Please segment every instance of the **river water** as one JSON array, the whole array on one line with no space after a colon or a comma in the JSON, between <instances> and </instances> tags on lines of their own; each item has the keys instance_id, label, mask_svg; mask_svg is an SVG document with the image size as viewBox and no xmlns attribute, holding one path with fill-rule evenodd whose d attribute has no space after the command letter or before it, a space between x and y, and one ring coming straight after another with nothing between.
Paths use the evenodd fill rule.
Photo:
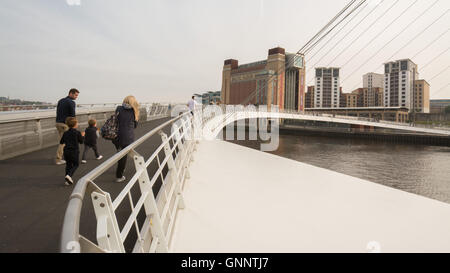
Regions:
<instances>
[{"instance_id":1,"label":"river water","mask_svg":"<svg viewBox=\"0 0 450 273\"><path fill-rule=\"evenodd\" d=\"M450 203L450 147L442 147L418 145L377 142L366 139L353 139L330 137L313 136L282 134L280 138L278 150L269 153L276 155L366 180L401 190L437 200ZM236 144L259 150L261 144L256 141L230 141Z\"/></svg>"}]
</instances>

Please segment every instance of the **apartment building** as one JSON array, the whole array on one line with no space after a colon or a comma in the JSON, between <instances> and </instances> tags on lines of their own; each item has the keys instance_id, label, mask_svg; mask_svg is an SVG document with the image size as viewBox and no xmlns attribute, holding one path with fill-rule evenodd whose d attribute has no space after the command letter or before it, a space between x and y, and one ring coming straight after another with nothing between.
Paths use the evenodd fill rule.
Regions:
<instances>
[{"instance_id":1,"label":"apartment building","mask_svg":"<svg viewBox=\"0 0 450 273\"><path fill-rule=\"evenodd\" d=\"M316 68L315 77L315 89L314 108L339 108L340 104L340 68Z\"/></svg>"}]
</instances>

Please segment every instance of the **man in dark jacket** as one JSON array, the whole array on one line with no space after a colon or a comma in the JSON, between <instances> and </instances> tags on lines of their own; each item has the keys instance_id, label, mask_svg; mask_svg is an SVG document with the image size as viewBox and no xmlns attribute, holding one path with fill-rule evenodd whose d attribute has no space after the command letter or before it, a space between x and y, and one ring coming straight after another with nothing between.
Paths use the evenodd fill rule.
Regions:
<instances>
[{"instance_id":1,"label":"man in dark jacket","mask_svg":"<svg viewBox=\"0 0 450 273\"><path fill-rule=\"evenodd\" d=\"M76 106L75 102L80 92L76 89L71 89L68 96L58 101L57 108L56 123L56 127L59 136L59 140L61 139L64 133L69 129L65 122L68 117L75 117L76 113L75 112ZM55 164L60 165L67 163L63 159L64 144L60 144L57 150Z\"/></svg>"}]
</instances>

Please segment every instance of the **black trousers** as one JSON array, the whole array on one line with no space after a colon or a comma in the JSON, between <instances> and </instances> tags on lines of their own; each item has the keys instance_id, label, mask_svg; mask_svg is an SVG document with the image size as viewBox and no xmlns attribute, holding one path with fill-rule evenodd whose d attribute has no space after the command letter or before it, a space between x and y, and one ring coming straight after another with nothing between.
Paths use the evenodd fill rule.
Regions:
<instances>
[{"instance_id":1,"label":"black trousers","mask_svg":"<svg viewBox=\"0 0 450 273\"><path fill-rule=\"evenodd\" d=\"M127 159L128 156L126 155L118 161L118 165L116 171L116 178L122 178L123 175L126 167ZM113 141L113 143L115 146L118 152L128 146L129 145L122 146L116 142Z\"/></svg>"},{"instance_id":2,"label":"black trousers","mask_svg":"<svg viewBox=\"0 0 450 273\"><path fill-rule=\"evenodd\" d=\"M82 158L82 160L85 160L86 159L86 155L89 150L90 149L92 148L95 154L96 158L100 157L99 156L97 148L97 145L87 145L85 144L83 153Z\"/></svg>"},{"instance_id":3,"label":"black trousers","mask_svg":"<svg viewBox=\"0 0 450 273\"><path fill-rule=\"evenodd\" d=\"M66 162L66 175L69 175L71 178L79 166L79 151L66 151L65 149L64 154L64 158Z\"/></svg>"}]
</instances>

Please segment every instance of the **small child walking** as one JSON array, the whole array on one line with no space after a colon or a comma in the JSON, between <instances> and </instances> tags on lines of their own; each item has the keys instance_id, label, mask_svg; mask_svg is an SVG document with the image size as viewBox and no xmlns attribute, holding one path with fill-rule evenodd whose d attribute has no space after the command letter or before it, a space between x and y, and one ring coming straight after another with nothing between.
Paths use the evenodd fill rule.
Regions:
<instances>
[{"instance_id":1,"label":"small child walking","mask_svg":"<svg viewBox=\"0 0 450 273\"><path fill-rule=\"evenodd\" d=\"M78 126L78 122L76 118L72 117L68 117L66 120L66 124L70 129L64 133L60 141L60 144L65 144L63 155L66 162L66 168L65 185L71 185L74 183L72 178L79 165L79 144L83 144L85 132L81 133L77 130Z\"/></svg>"},{"instance_id":2,"label":"small child walking","mask_svg":"<svg viewBox=\"0 0 450 273\"><path fill-rule=\"evenodd\" d=\"M97 123L95 119L91 119L88 121L89 127L85 129L85 138L84 145L85 145L81 163L83 164L87 163L86 159L86 155L88 151L92 148L95 154L97 160L100 160L104 157L98 153L97 145L98 131L99 129L96 127Z\"/></svg>"}]
</instances>

